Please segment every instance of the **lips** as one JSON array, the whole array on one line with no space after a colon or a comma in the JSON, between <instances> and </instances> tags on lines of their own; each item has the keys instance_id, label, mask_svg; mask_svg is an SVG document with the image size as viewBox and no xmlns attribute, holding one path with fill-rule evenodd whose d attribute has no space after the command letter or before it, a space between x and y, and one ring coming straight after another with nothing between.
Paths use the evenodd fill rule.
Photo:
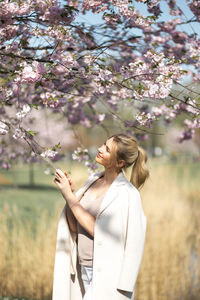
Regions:
<instances>
[{"instance_id":1,"label":"lips","mask_svg":"<svg viewBox=\"0 0 200 300\"><path fill-rule=\"evenodd\" d=\"M99 152L97 155L97 157L102 158L102 157Z\"/></svg>"}]
</instances>

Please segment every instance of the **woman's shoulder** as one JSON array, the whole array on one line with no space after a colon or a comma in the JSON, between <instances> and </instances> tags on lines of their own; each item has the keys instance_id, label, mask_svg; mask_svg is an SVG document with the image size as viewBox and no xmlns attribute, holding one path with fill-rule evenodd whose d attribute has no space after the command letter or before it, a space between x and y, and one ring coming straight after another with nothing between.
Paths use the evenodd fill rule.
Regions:
<instances>
[{"instance_id":1,"label":"woman's shoulder","mask_svg":"<svg viewBox=\"0 0 200 300\"><path fill-rule=\"evenodd\" d=\"M122 184L119 185L119 189L118 196L120 198L124 200L122 201L127 201L128 203L130 199L131 201L131 202L136 204L140 206L141 204L141 198L139 190L125 177L125 174L122 178Z\"/></svg>"},{"instance_id":2,"label":"woman's shoulder","mask_svg":"<svg viewBox=\"0 0 200 300\"><path fill-rule=\"evenodd\" d=\"M138 189L130 182L124 174L122 174L120 178L120 183L122 184L120 184L122 192L125 192L126 191L133 194L140 194Z\"/></svg>"},{"instance_id":3,"label":"woman's shoulder","mask_svg":"<svg viewBox=\"0 0 200 300\"><path fill-rule=\"evenodd\" d=\"M128 182L124 184L124 185L120 187L120 194L128 195L130 197L135 196L140 198L140 193L138 189L128 181Z\"/></svg>"}]
</instances>

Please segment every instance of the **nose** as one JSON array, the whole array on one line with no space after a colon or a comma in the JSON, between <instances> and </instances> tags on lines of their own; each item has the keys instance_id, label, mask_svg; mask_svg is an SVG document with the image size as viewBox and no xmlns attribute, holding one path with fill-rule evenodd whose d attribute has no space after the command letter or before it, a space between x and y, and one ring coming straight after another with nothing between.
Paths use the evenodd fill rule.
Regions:
<instances>
[{"instance_id":1,"label":"nose","mask_svg":"<svg viewBox=\"0 0 200 300\"><path fill-rule=\"evenodd\" d=\"M97 149L99 150L97 151L102 152L102 149L103 145Z\"/></svg>"}]
</instances>

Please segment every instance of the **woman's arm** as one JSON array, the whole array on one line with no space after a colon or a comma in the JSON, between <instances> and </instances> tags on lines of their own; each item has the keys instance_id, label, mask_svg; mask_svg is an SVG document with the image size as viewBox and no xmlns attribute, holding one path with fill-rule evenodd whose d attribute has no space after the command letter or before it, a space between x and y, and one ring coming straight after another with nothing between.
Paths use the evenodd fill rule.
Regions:
<instances>
[{"instance_id":1,"label":"woman's arm","mask_svg":"<svg viewBox=\"0 0 200 300\"><path fill-rule=\"evenodd\" d=\"M86 210L81 206L80 202L79 202L74 194L72 194L70 198L68 194L66 196L64 192L63 191L63 196L67 202L68 208L70 205L71 209L69 208L70 212L69 214L71 213L70 217L73 221L76 220L76 227L77 225L77 220L81 226L93 237L94 237L94 231L95 221L96 219ZM74 230L74 224L73 222L72 227Z\"/></svg>"},{"instance_id":2,"label":"woman's arm","mask_svg":"<svg viewBox=\"0 0 200 300\"><path fill-rule=\"evenodd\" d=\"M70 230L73 232L77 232L77 221L69 206L67 202L66 203L66 207L67 205L66 212L66 216Z\"/></svg>"},{"instance_id":3,"label":"woman's arm","mask_svg":"<svg viewBox=\"0 0 200 300\"><path fill-rule=\"evenodd\" d=\"M74 219L76 219L76 223L78 221L81 226L93 237L94 236L94 232L95 218L86 210L82 207L80 203L77 199L71 188L69 179L61 170L57 169L55 173L55 177L54 181L56 184L60 189L63 196L66 201L68 207L67 211L70 211L66 213L69 217L69 226L71 225L70 230L72 227L72 231L75 230L75 223Z\"/></svg>"},{"instance_id":4,"label":"woman's arm","mask_svg":"<svg viewBox=\"0 0 200 300\"><path fill-rule=\"evenodd\" d=\"M75 233L77 232L77 221L72 212L66 200L66 216L70 230ZM66 172L64 172L64 173L67 178L71 188L71 190L74 194L74 189L75 191L73 184L71 180Z\"/></svg>"}]
</instances>

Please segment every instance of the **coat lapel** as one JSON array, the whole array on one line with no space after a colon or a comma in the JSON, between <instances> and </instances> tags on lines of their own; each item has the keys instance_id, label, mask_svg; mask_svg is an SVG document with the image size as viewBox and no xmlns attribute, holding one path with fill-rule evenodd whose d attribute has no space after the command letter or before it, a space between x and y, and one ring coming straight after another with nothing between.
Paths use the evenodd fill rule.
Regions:
<instances>
[{"instance_id":1,"label":"coat lapel","mask_svg":"<svg viewBox=\"0 0 200 300\"><path fill-rule=\"evenodd\" d=\"M96 217L98 217L105 209L115 198L117 196L118 192L117 186L127 184L125 183L129 182L124 175L123 172L120 172L119 174L112 183L108 190L107 191L101 203L98 213ZM92 178L88 180L88 182L82 188L77 191L76 195L79 201L83 195L90 186L99 178L104 174L104 170L103 172L100 172L93 174Z\"/></svg>"},{"instance_id":2,"label":"coat lapel","mask_svg":"<svg viewBox=\"0 0 200 300\"><path fill-rule=\"evenodd\" d=\"M107 191L101 203L98 213L96 217L97 217L105 210L107 206L111 204L111 203L116 197L118 193L118 186L123 185L127 182L127 180L123 173L121 171L119 174L112 183L108 190Z\"/></svg>"},{"instance_id":3,"label":"coat lapel","mask_svg":"<svg viewBox=\"0 0 200 300\"><path fill-rule=\"evenodd\" d=\"M76 192L76 196L79 201L83 195L90 186L91 185L99 178L105 173L103 172L99 172L94 174L93 174L92 178L89 178L89 179L85 185L80 189Z\"/></svg>"}]
</instances>

